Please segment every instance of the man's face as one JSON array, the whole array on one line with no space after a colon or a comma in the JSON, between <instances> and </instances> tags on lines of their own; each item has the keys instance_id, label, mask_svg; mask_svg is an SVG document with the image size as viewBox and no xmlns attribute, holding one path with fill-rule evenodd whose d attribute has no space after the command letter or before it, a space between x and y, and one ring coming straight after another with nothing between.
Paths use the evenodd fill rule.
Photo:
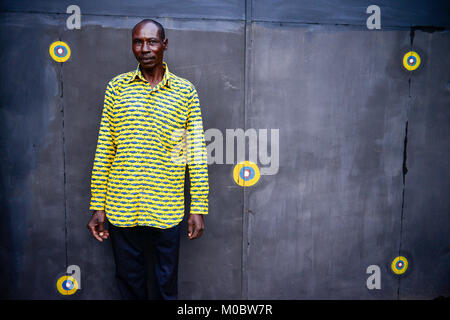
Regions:
<instances>
[{"instance_id":1,"label":"man's face","mask_svg":"<svg viewBox=\"0 0 450 320\"><path fill-rule=\"evenodd\" d=\"M161 40L158 27L152 23L146 23L138 26L134 31L132 35L132 49L135 56L137 60L141 65L145 69L149 68L151 69L157 65L162 64L164 51L166 50L167 46L167 39Z\"/></svg>"}]
</instances>

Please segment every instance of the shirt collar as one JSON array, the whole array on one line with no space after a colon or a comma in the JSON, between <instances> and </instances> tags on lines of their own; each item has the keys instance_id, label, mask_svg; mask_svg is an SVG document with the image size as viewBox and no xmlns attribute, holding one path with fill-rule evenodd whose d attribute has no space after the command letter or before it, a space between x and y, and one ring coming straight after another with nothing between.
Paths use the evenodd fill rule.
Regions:
<instances>
[{"instance_id":1,"label":"shirt collar","mask_svg":"<svg viewBox=\"0 0 450 320\"><path fill-rule=\"evenodd\" d=\"M162 81L156 86L159 87L165 85L169 87L170 87L170 84L171 74L167 65L166 62L163 61L164 75ZM128 82L130 82L129 83L133 81L137 78L140 78L142 81L147 82L140 69L140 65L139 63L135 71L132 75Z\"/></svg>"}]
</instances>

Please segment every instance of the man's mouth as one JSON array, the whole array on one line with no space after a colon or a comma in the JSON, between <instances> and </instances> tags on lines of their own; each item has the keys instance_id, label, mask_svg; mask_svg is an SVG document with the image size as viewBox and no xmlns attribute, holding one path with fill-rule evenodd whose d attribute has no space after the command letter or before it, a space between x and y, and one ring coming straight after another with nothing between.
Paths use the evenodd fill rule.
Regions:
<instances>
[{"instance_id":1,"label":"man's mouth","mask_svg":"<svg viewBox=\"0 0 450 320\"><path fill-rule=\"evenodd\" d=\"M155 57L143 57L141 60L145 62L147 62L155 60Z\"/></svg>"}]
</instances>

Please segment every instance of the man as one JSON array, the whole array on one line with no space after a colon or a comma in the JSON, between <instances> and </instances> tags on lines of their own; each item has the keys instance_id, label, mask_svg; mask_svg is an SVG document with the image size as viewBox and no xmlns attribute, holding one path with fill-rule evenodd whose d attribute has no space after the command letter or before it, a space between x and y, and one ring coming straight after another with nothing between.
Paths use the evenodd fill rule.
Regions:
<instances>
[{"instance_id":1,"label":"man","mask_svg":"<svg viewBox=\"0 0 450 320\"><path fill-rule=\"evenodd\" d=\"M132 31L132 50L138 62L137 69L117 76L110 81L107 86L92 174L90 210L95 210L88 224L89 231L100 242L110 237L116 266L116 276L120 293L124 299L147 299L147 278L144 251L150 244L155 284L151 286L155 299L177 299L177 280L180 225L184 215L184 179L187 164L191 182L191 203L188 221L188 239L200 238L204 229L203 215L208 213L208 197L209 189L206 151L200 105L196 89L192 83L170 72L167 65L163 60L163 55L168 46L163 26L154 20L146 19L137 24ZM109 231L104 228L106 217L109 222Z\"/></svg>"}]
</instances>

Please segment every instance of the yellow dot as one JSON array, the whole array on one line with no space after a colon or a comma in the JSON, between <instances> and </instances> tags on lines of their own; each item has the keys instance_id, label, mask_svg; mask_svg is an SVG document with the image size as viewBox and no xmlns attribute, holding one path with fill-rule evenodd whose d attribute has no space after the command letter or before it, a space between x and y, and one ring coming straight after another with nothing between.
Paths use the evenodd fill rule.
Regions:
<instances>
[{"instance_id":1,"label":"yellow dot","mask_svg":"<svg viewBox=\"0 0 450 320\"><path fill-rule=\"evenodd\" d=\"M413 51L412 51L405 53L405 55L403 57L403 65L408 71L412 71L417 69L419 66L421 62L420 56L415 52ZM414 63L415 60L415 65Z\"/></svg>"},{"instance_id":2,"label":"yellow dot","mask_svg":"<svg viewBox=\"0 0 450 320\"><path fill-rule=\"evenodd\" d=\"M55 41L50 45L49 50L50 55L55 61L59 62L63 62L67 61L70 57L71 55L71 51L69 46L67 43L60 41ZM62 55L64 53L64 49L65 49L66 53L64 56L59 56L57 55ZM60 46L59 47L59 48L56 47ZM63 49L61 47L65 48Z\"/></svg>"},{"instance_id":3,"label":"yellow dot","mask_svg":"<svg viewBox=\"0 0 450 320\"><path fill-rule=\"evenodd\" d=\"M235 165L233 172L233 177L235 181L238 185L247 187L255 184L259 180L260 176L260 172L258 166L254 163L250 161L244 161ZM252 178L252 171L255 174Z\"/></svg>"},{"instance_id":4,"label":"yellow dot","mask_svg":"<svg viewBox=\"0 0 450 320\"><path fill-rule=\"evenodd\" d=\"M58 279L56 286L59 293L63 295L71 295L75 293L78 289L78 283L75 278L74 278L70 276L63 276Z\"/></svg>"},{"instance_id":5,"label":"yellow dot","mask_svg":"<svg viewBox=\"0 0 450 320\"><path fill-rule=\"evenodd\" d=\"M398 275L404 274L406 271L408 267L408 260L403 256L398 256L393 260L391 264L391 268L394 273ZM397 268L400 267L401 269Z\"/></svg>"}]
</instances>

